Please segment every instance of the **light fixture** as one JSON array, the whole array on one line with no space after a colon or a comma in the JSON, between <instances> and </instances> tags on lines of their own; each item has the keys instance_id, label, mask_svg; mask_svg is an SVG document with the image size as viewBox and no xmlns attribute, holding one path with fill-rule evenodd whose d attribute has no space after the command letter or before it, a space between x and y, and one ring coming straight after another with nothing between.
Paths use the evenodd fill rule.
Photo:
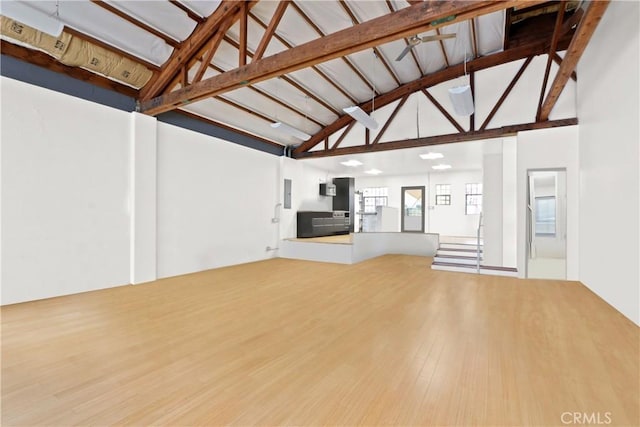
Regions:
<instances>
[{"instance_id":1,"label":"light fixture","mask_svg":"<svg viewBox=\"0 0 640 427\"><path fill-rule=\"evenodd\" d=\"M350 167L356 167L362 165L363 163L357 160L350 160L342 162L341 163L342 165Z\"/></svg>"},{"instance_id":2,"label":"light fixture","mask_svg":"<svg viewBox=\"0 0 640 427\"><path fill-rule=\"evenodd\" d=\"M431 167L435 170L444 170L449 169L453 166L446 164L438 164Z\"/></svg>"},{"instance_id":3,"label":"light fixture","mask_svg":"<svg viewBox=\"0 0 640 427\"><path fill-rule=\"evenodd\" d=\"M374 168L371 169L366 171L365 172L365 173L373 175L377 175L382 173L382 171Z\"/></svg>"},{"instance_id":4,"label":"light fixture","mask_svg":"<svg viewBox=\"0 0 640 427\"><path fill-rule=\"evenodd\" d=\"M310 135L298 129L281 122L275 122L270 125L273 129L277 129L283 132L294 137L305 141L311 138Z\"/></svg>"},{"instance_id":5,"label":"light fixture","mask_svg":"<svg viewBox=\"0 0 640 427\"><path fill-rule=\"evenodd\" d=\"M375 119L374 119L360 108L361 107L355 106L350 106L352 107L343 108L343 111L351 116L363 125L369 129L374 130L378 128L378 124Z\"/></svg>"},{"instance_id":6,"label":"light fixture","mask_svg":"<svg viewBox=\"0 0 640 427\"><path fill-rule=\"evenodd\" d=\"M419 155L420 158L426 160L430 160L439 159L444 157L442 153L433 152L429 152L429 153Z\"/></svg>"},{"instance_id":7,"label":"light fixture","mask_svg":"<svg viewBox=\"0 0 640 427\"><path fill-rule=\"evenodd\" d=\"M29 5L29 2L17 1L5 1L2 1L2 8L1 13L5 16L54 37L59 37L63 31L64 25L59 19L57 10L55 16L51 16Z\"/></svg>"},{"instance_id":8,"label":"light fixture","mask_svg":"<svg viewBox=\"0 0 640 427\"><path fill-rule=\"evenodd\" d=\"M473 97L472 95L470 85L462 85L464 86L459 86L448 89L450 98L455 112L457 115L464 116L468 116L474 113L474 108Z\"/></svg>"},{"instance_id":9,"label":"light fixture","mask_svg":"<svg viewBox=\"0 0 640 427\"><path fill-rule=\"evenodd\" d=\"M448 89L449 94L455 113L460 116L471 116L474 112L474 102L470 84L458 86ZM465 43L464 72L464 76L467 77L467 69L466 65L467 61L467 52L466 48L467 46Z\"/></svg>"}]
</instances>

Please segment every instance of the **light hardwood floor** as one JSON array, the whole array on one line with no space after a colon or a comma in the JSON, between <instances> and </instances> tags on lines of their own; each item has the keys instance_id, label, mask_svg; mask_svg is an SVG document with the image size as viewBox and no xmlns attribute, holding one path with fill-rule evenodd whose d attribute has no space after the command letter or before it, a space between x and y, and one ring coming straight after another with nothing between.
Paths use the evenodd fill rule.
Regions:
<instances>
[{"instance_id":1,"label":"light hardwood floor","mask_svg":"<svg viewBox=\"0 0 640 427\"><path fill-rule=\"evenodd\" d=\"M613 426L639 424L639 329L579 283L482 276L429 270L430 258L389 255L351 266L278 259L209 271L142 285L122 287L2 308L2 425L258 425L533 425L538 426L561 425L563 412L609 415Z\"/></svg>"}]
</instances>

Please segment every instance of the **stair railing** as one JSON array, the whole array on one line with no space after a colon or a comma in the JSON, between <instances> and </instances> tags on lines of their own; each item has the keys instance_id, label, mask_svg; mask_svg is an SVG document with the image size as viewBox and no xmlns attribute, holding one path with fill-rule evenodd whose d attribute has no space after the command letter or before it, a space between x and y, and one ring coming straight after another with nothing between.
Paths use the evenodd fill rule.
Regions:
<instances>
[{"instance_id":1,"label":"stair railing","mask_svg":"<svg viewBox=\"0 0 640 427\"><path fill-rule=\"evenodd\" d=\"M480 240L482 223L482 219L483 217L482 212L480 212L477 230L477 239L476 246L477 250L476 257L477 258L476 265L476 269L478 274L480 274L480 244L481 246Z\"/></svg>"}]
</instances>

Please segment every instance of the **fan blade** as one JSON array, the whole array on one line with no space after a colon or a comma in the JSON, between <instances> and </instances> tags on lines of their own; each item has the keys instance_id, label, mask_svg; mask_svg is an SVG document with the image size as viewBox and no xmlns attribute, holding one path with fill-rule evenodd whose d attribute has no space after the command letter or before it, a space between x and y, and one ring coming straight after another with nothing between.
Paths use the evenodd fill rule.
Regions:
<instances>
[{"instance_id":1,"label":"fan blade","mask_svg":"<svg viewBox=\"0 0 640 427\"><path fill-rule=\"evenodd\" d=\"M410 52L413 47L414 46L409 45L404 48L404 49L400 54L395 60L396 61L400 61Z\"/></svg>"},{"instance_id":2,"label":"fan blade","mask_svg":"<svg viewBox=\"0 0 640 427\"><path fill-rule=\"evenodd\" d=\"M436 41L441 40L455 38L456 34L454 33L452 34L444 34L429 36L422 37L420 41L424 42Z\"/></svg>"}]
</instances>

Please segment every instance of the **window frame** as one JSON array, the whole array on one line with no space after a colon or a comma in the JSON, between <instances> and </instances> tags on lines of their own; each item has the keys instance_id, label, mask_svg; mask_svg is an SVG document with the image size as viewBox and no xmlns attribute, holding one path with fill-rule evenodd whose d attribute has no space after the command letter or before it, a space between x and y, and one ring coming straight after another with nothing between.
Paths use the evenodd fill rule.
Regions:
<instances>
[{"instance_id":1,"label":"window frame","mask_svg":"<svg viewBox=\"0 0 640 427\"><path fill-rule=\"evenodd\" d=\"M483 199L483 190L482 183L466 183L465 186L465 215L477 215L482 213ZM475 212L469 212L469 207L474 207ZM478 200L478 203L470 203L474 200Z\"/></svg>"},{"instance_id":2,"label":"window frame","mask_svg":"<svg viewBox=\"0 0 640 427\"><path fill-rule=\"evenodd\" d=\"M435 206L451 206L451 184L435 184Z\"/></svg>"}]
</instances>

